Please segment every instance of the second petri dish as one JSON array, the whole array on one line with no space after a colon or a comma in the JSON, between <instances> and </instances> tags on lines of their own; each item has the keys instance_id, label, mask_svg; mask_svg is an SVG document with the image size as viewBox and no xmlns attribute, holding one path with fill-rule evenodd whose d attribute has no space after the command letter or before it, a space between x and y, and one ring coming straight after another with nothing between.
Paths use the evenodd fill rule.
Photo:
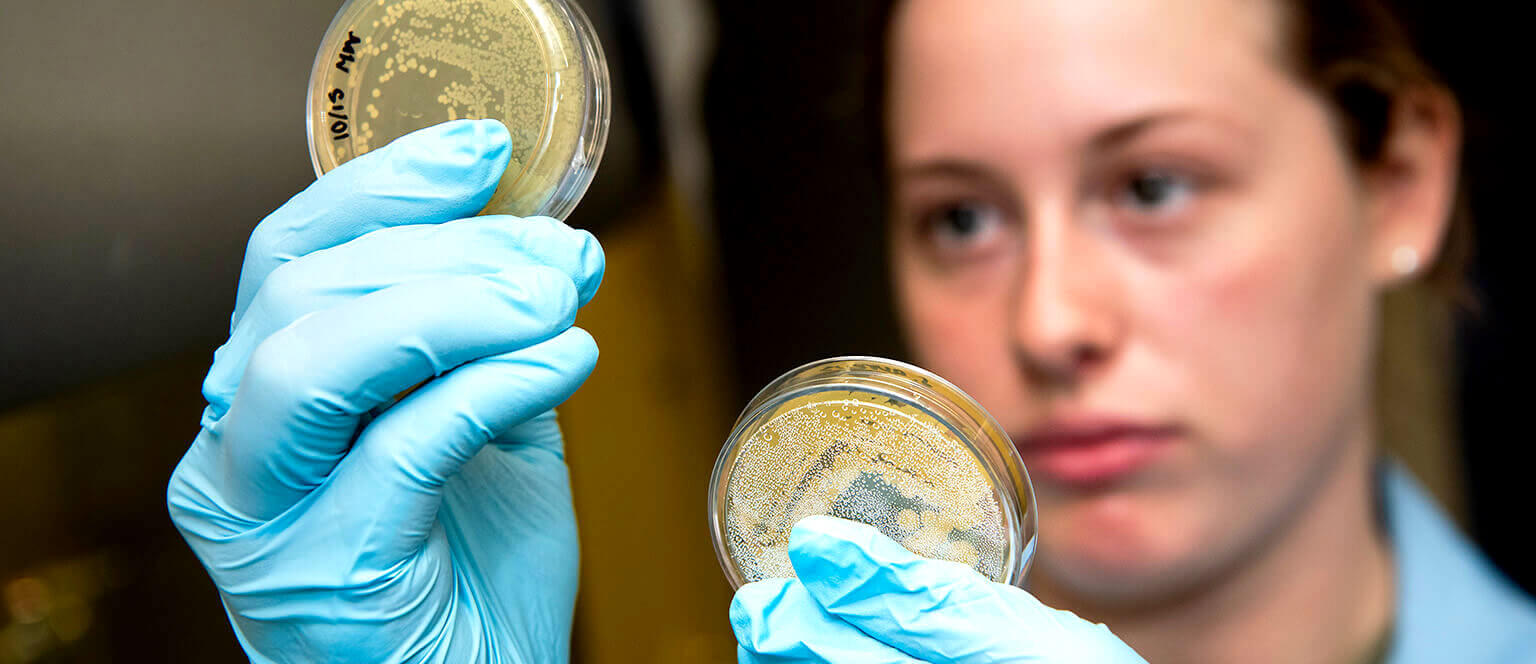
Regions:
<instances>
[{"instance_id":1,"label":"second petri dish","mask_svg":"<svg viewBox=\"0 0 1536 664\"><path fill-rule=\"evenodd\" d=\"M343 5L324 36L311 73L307 105L307 128L315 171L321 175L406 133L455 119L497 119L507 126L512 138L512 157L506 172L482 214L543 215L564 219L584 194L601 159L608 129L610 89L606 61L590 22L575 4L562 0L350 0Z\"/></svg>"},{"instance_id":2,"label":"second petri dish","mask_svg":"<svg viewBox=\"0 0 1536 664\"><path fill-rule=\"evenodd\" d=\"M789 372L763 389L747 406L727 440L711 477L709 504L712 534L720 562L733 587L763 579L795 576L786 552L792 526L807 515L829 515L867 523L919 555L965 563L993 581L1021 585L1036 547L1036 522L1033 491L1021 460L1010 439L980 405L944 379L911 364L870 357L838 357L809 364Z\"/></svg>"}]
</instances>

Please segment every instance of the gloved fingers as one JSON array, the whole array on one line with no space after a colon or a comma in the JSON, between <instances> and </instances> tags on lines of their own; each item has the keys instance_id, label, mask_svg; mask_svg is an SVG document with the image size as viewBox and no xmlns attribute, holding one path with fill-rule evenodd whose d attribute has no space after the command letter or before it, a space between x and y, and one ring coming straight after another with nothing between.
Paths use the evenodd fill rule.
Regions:
<instances>
[{"instance_id":1,"label":"gloved fingers","mask_svg":"<svg viewBox=\"0 0 1536 664\"><path fill-rule=\"evenodd\" d=\"M554 410L540 414L507 430L492 440L491 444L501 450L511 452L521 449L540 449L563 461L563 438Z\"/></svg>"},{"instance_id":2,"label":"gloved fingers","mask_svg":"<svg viewBox=\"0 0 1536 664\"><path fill-rule=\"evenodd\" d=\"M496 120L460 120L433 126L402 136L381 148L358 157L330 171L264 219L253 232L248 243L231 324L232 331L269 274L281 264L321 249L337 246L376 229L408 224L434 224L473 215L488 203L511 158L511 140L507 128Z\"/></svg>"},{"instance_id":3,"label":"gloved fingers","mask_svg":"<svg viewBox=\"0 0 1536 664\"><path fill-rule=\"evenodd\" d=\"M790 562L808 591L826 611L875 638L913 656L932 661L957 662L1029 661L1120 662L1141 661L1126 647L1106 631L1066 612L1049 609L1020 588L994 583L963 564L919 557L866 524L814 515L798 522L792 531L789 549Z\"/></svg>"},{"instance_id":4,"label":"gloved fingers","mask_svg":"<svg viewBox=\"0 0 1536 664\"><path fill-rule=\"evenodd\" d=\"M597 344L585 330L572 327L552 338L528 347L472 361L422 386L368 424L326 488L328 502L345 513L363 516L382 539L372 546L398 559L416 550L436 522L445 485L492 440L532 423L554 427L553 408L571 395L591 373L598 356ZM487 503L514 500L495 514L544 513L537 508L545 497L521 494L540 480L527 473L501 474L503 486L488 487L476 498ZM542 469L553 469L560 486L544 487L533 493L557 493L569 511L569 493L562 490L565 478L562 460L553 453L541 452L543 458L533 461ZM507 484L508 476L517 477L519 486ZM540 519L532 519L535 530ZM497 555L511 555L510 549Z\"/></svg>"},{"instance_id":5,"label":"gloved fingers","mask_svg":"<svg viewBox=\"0 0 1536 664\"><path fill-rule=\"evenodd\" d=\"M563 458L552 453L544 437L559 438L554 411L546 411L501 436L500 441L537 431L538 445L503 446L499 441L473 457L448 481L437 516L455 552L477 561L477 571L489 603L497 605L525 604L528 593L539 592L546 602L539 614L524 613L525 618L543 621L557 619L544 634L564 634L554 627L567 624L574 609L579 572L579 546L568 469ZM563 658L553 657L534 661L567 661Z\"/></svg>"},{"instance_id":6,"label":"gloved fingers","mask_svg":"<svg viewBox=\"0 0 1536 664\"><path fill-rule=\"evenodd\" d=\"M606 266L601 246L590 233L568 227L558 220L542 217L522 219L504 216L487 216L459 220L437 225L414 225L377 230L338 247L321 250L284 264L271 273L224 345L218 351L202 389L209 404L202 424L209 427L226 413L253 350L271 334L307 314L405 282L456 275L492 275L517 266L544 265L564 272L577 287L579 302L583 304L595 294Z\"/></svg>"},{"instance_id":7,"label":"gloved fingers","mask_svg":"<svg viewBox=\"0 0 1536 664\"><path fill-rule=\"evenodd\" d=\"M796 579L771 579L747 584L737 590L730 608L730 621L737 640L739 662L766 663L808 663L914 664L922 661L869 636L825 611Z\"/></svg>"},{"instance_id":8,"label":"gloved fingers","mask_svg":"<svg viewBox=\"0 0 1536 664\"><path fill-rule=\"evenodd\" d=\"M408 282L350 300L302 318L268 337L254 352L227 416L214 429L219 439L219 473L228 505L243 516L259 521L281 512L323 481L346 452L364 414L408 388L471 361L523 349L556 336L572 325L577 306L577 289L565 273L545 266L524 266L487 276L463 276Z\"/></svg>"}]
</instances>

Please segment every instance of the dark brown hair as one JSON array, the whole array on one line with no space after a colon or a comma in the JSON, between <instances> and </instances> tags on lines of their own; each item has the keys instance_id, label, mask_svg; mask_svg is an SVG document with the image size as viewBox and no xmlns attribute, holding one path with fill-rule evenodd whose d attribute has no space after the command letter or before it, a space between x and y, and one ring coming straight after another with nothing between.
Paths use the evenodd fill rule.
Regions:
<instances>
[{"instance_id":1,"label":"dark brown hair","mask_svg":"<svg viewBox=\"0 0 1536 664\"><path fill-rule=\"evenodd\" d=\"M1439 72L1424 57L1405 21L1405 10L1390 0L1276 0L1282 12L1284 43L1296 76L1319 94L1330 107L1344 145L1359 167L1368 167L1381 162L1394 119L1396 106L1404 94L1429 88L1451 95ZM1424 278L1428 286L1454 300L1470 305L1470 296L1465 292L1464 275L1470 255L1472 237L1464 187L1459 187L1440 254Z\"/></svg>"}]
</instances>

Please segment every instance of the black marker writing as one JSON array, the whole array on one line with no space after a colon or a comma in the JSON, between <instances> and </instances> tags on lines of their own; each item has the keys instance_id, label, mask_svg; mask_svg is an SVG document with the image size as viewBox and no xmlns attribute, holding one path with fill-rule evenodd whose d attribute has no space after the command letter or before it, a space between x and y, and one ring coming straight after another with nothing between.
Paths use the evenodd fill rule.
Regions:
<instances>
[{"instance_id":1,"label":"black marker writing","mask_svg":"<svg viewBox=\"0 0 1536 664\"><path fill-rule=\"evenodd\" d=\"M343 45L337 62L335 66L339 70L343 72L350 73L348 64L355 61L356 52L353 47L361 42L360 38L356 37L354 33L349 30L347 39Z\"/></svg>"},{"instance_id":2,"label":"black marker writing","mask_svg":"<svg viewBox=\"0 0 1536 664\"><path fill-rule=\"evenodd\" d=\"M340 102L345 98L345 94L340 88L334 88L327 94L327 98L332 104L327 115L333 119L330 128L334 140L342 140L349 137L348 115L344 112L346 107Z\"/></svg>"}]
</instances>

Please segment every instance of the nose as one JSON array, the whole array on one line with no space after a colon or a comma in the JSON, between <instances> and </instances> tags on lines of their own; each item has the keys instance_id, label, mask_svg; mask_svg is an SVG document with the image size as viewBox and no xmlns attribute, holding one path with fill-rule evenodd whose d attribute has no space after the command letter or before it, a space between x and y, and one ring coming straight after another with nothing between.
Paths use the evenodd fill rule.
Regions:
<instances>
[{"instance_id":1,"label":"nose","mask_svg":"<svg viewBox=\"0 0 1536 664\"><path fill-rule=\"evenodd\" d=\"M1113 265L1107 249L1097 242L1090 229L1074 228L1068 215L1056 215L1055 219L1037 217L1028 230L1026 260L1021 262L1010 304L1013 309L1011 339L1015 360L1032 385L1046 392L1070 390L1107 363L1118 350L1123 326L1115 304Z\"/></svg>"}]
</instances>

